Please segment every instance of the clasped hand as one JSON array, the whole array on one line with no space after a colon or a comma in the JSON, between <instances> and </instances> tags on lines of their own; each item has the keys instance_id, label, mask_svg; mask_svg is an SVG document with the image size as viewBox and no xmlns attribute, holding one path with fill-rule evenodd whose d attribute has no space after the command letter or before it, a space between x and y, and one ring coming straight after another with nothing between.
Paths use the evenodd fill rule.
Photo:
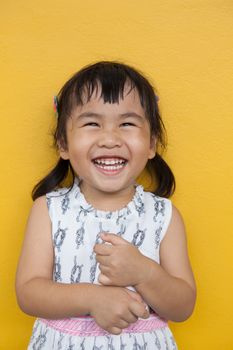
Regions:
<instances>
[{"instance_id":1,"label":"clasped hand","mask_svg":"<svg viewBox=\"0 0 233 350\"><path fill-rule=\"evenodd\" d=\"M94 250L96 254L96 259L99 264L100 273L98 279L102 286L97 299L94 303L92 314L98 325L110 333L115 334L120 334L123 329L129 326L129 324L136 322L138 318L149 318L149 311L141 296L136 292L131 291L124 287L132 286L136 287L138 284L142 283L145 277L147 278L149 268L147 264L148 260L136 247L121 237L114 234L100 234L104 243L95 245ZM105 306L103 309L101 301L103 298ZM108 285L108 289L103 287Z\"/></svg>"},{"instance_id":2,"label":"clasped hand","mask_svg":"<svg viewBox=\"0 0 233 350\"><path fill-rule=\"evenodd\" d=\"M99 264L99 268L101 272L98 279L101 284L106 285L126 287L131 286L135 286L141 283L145 278L145 274L148 273L147 264L147 258L141 254L137 247L136 247L121 237L115 234L107 233L102 233L101 237L104 243L95 245L94 250L96 254L96 259Z\"/></svg>"}]
</instances>

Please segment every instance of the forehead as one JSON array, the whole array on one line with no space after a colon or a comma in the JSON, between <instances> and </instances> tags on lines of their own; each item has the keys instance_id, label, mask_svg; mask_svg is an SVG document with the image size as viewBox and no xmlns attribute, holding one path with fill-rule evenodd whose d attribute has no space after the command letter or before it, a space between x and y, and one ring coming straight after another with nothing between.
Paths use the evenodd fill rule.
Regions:
<instances>
[{"instance_id":1,"label":"forehead","mask_svg":"<svg viewBox=\"0 0 233 350\"><path fill-rule=\"evenodd\" d=\"M89 109L106 109L123 110L127 110L136 112L142 115L145 115L145 112L141 102L139 94L136 88L133 88L126 83L122 95L119 92L119 97L117 101L113 102L105 102L101 87L98 85L93 91L89 99L86 93L85 95L85 90L83 91L82 100L82 104L75 107L74 108L75 111L83 111Z\"/></svg>"}]
</instances>

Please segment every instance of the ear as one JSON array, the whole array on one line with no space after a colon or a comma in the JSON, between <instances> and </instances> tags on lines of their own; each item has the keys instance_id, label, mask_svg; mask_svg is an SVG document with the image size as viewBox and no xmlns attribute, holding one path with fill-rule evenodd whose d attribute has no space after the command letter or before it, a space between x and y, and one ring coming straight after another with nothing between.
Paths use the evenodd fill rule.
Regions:
<instances>
[{"instance_id":1,"label":"ear","mask_svg":"<svg viewBox=\"0 0 233 350\"><path fill-rule=\"evenodd\" d=\"M151 137L149 150L148 155L148 159L153 159L155 157L156 151L156 146L157 140L156 136L154 136L152 135Z\"/></svg>"},{"instance_id":2,"label":"ear","mask_svg":"<svg viewBox=\"0 0 233 350\"><path fill-rule=\"evenodd\" d=\"M63 141L59 141L58 144L58 150L61 158L65 160L68 160L69 158L69 154L67 146L65 145Z\"/></svg>"}]
</instances>

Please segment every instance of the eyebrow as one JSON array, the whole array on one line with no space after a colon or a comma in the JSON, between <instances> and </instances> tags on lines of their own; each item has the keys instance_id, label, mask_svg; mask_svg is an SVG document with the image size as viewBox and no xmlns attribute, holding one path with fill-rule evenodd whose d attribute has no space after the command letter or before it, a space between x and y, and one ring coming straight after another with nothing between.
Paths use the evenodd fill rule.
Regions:
<instances>
[{"instance_id":1,"label":"eyebrow","mask_svg":"<svg viewBox=\"0 0 233 350\"><path fill-rule=\"evenodd\" d=\"M121 114L120 115L120 116L125 117L135 117L139 119L145 119L145 117L142 117L144 116L138 114L134 112L129 112Z\"/></svg>"},{"instance_id":2,"label":"eyebrow","mask_svg":"<svg viewBox=\"0 0 233 350\"><path fill-rule=\"evenodd\" d=\"M98 113L92 112L84 112L77 116L78 118L99 117L103 117L103 115ZM119 115L119 116L123 118L126 117L134 117L140 120L145 119L143 116L138 114L134 112L125 112L127 113L123 113Z\"/></svg>"}]
</instances>

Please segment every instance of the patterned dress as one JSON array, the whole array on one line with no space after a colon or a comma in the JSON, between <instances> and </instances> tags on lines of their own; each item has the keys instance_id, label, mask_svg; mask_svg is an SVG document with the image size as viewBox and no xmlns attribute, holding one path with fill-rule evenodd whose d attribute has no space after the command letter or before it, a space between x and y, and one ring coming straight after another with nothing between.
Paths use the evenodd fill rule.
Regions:
<instances>
[{"instance_id":1,"label":"patterned dress","mask_svg":"<svg viewBox=\"0 0 233 350\"><path fill-rule=\"evenodd\" d=\"M135 186L135 195L128 205L118 211L110 212L97 210L88 203L81 192L77 180L72 189L62 188L47 194L47 203L52 225L52 236L55 256L53 279L60 283L98 283L99 268L95 258L93 248L96 243L102 243L100 232L108 232L117 234L137 247L141 253L159 263L159 250L161 241L165 234L171 218L172 208L170 200L156 196L149 192L145 192L142 186ZM28 350L79 350L143 350L177 350L173 336L166 322L154 314L150 319L138 321L124 330L120 335L112 335L101 329L93 319L77 317L64 320L55 320L36 319ZM85 326L82 325L85 320Z\"/></svg>"}]
</instances>

